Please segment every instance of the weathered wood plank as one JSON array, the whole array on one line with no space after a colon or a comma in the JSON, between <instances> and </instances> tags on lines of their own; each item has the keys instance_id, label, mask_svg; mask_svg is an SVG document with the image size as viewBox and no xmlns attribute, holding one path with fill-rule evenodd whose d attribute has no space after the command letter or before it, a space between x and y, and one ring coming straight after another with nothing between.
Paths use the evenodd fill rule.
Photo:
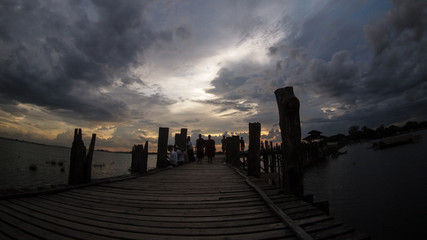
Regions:
<instances>
[{"instance_id":1,"label":"weathered wood plank","mask_svg":"<svg viewBox=\"0 0 427 240\"><path fill-rule=\"evenodd\" d=\"M140 226L155 227L171 227L171 221L164 221L158 222L154 221L140 220L137 218L141 215L132 215L125 213L117 213L80 207L76 207L65 204L61 204L51 201L39 201L33 199L27 204L33 204L37 203L37 205L62 213L69 214L80 217L100 221L120 223L126 222L127 224ZM206 222L172 222L175 228L213 228L224 227L249 226L267 224L279 222L278 221L277 217L265 217L261 218L250 218L249 220L231 221L230 220L204 223ZM27 200L22 202L27 203Z\"/></svg>"},{"instance_id":2,"label":"weathered wood plank","mask_svg":"<svg viewBox=\"0 0 427 240\"><path fill-rule=\"evenodd\" d=\"M31 234L43 239L50 239L54 240L61 239L95 239L94 235L85 233L77 234L70 230L66 228L62 227L58 227L58 225L49 223L39 219L33 216L31 212L25 211L23 212L15 209L13 205L5 206L4 203L0 203L0 212L8 214L1 216L12 225L17 228L25 229L26 232L31 232ZM21 240L21 235L17 235ZM104 239L108 240L107 238Z\"/></svg>"},{"instance_id":3,"label":"weathered wood plank","mask_svg":"<svg viewBox=\"0 0 427 240\"><path fill-rule=\"evenodd\" d=\"M243 227L207 229L192 229L194 228L179 229L175 228L173 223L170 223L170 228L138 226L127 224L126 222L122 223L114 223L107 221L99 221L70 214L56 211L33 204L29 204L21 201L15 201L15 204L23 209L25 208L31 211L36 212L48 220L60 222L64 219L68 222L73 222L67 224L64 220L64 225L68 225L76 223L93 226L94 227L103 228L113 230L138 233L168 235L198 236L219 235L236 234L251 233L281 229L285 229L286 227L283 223L279 222L269 224L245 226Z\"/></svg>"},{"instance_id":4,"label":"weathered wood plank","mask_svg":"<svg viewBox=\"0 0 427 240\"><path fill-rule=\"evenodd\" d=\"M22 225L16 218L5 213L0 209L0 220L1 218L0 225L0 239L17 239L17 235L19 238L32 240L35 239L40 239L33 235L28 232L29 231L34 231L34 229L30 229L32 226L24 222ZM22 229L25 228L25 230Z\"/></svg>"},{"instance_id":5,"label":"weathered wood plank","mask_svg":"<svg viewBox=\"0 0 427 240\"><path fill-rule=\"evenodd\" d=\"M313 233L313 236L317 239L319 240L326 239L334 237L337 237L346 234L354 232L355 230L354 228L345 226L337 226L339 227L335 227L324 230L319 232Z\"/></svg>"},{"instance_id":6,"label":"weathered wood plank","mask_svg":"<svg viewBox=\"0 0 427 240\"><path fill-rule=\"evenodd\" d=\"M268 207L264 206L260 207L251 207L227 209L214 208L208 209L195 209L191 210L185 209L156 209L145 207L138 209L134 209L133 215L158 216L171 216L192 217L217 216L215 217L224 216L251 215L269 211ZM91 210L95 208L87 208L84 206L74 207L66 203L59 204L55 202L49 201L51 202L42 201L35 199L27 200L29 199L15 199L10 202L14 202L26 204L36 204L36 205L51 209L56 209L60 211L64 209L69 209L74 211L78 211L78 210L86 212ZM123 212L128 215L128 212Z\"/></svg>"}]
</instances>

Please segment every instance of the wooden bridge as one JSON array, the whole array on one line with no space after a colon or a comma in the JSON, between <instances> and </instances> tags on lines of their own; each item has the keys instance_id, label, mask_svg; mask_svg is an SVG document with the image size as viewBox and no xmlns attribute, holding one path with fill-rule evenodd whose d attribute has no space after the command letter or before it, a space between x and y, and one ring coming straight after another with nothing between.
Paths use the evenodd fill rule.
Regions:
<instances>
[{"instance_id":1,"label":"wooden bridge","mask_svg":"<svg viewBox=\"0 0 427 240\"><path fill-rule=\"evenodd\" d=\"M279 188L265 183L258 179L249 179L246 175L223 163L220 155L212 164L200 164L192 163L176 168L170 168L157 172L83 185L55 191L29 195L16 196L0 200L0 239L173 239L352 239L370 239L367 235L359 233L352 228L344 225L325 213L291 195L284 195Z\"/></svg>"}]
</instances>

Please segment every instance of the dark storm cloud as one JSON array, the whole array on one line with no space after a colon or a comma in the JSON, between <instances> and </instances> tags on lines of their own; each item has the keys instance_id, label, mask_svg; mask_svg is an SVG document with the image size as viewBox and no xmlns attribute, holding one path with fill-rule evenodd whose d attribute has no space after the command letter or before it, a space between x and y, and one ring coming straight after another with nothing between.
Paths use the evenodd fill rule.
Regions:
<instances>
[{"instance_id":1,"label":"dark storm cloud","mask_svg":"<svg viewBox=\"0 0 427 240\"><path fill-rule=\"evenodd\" d=\"M371 95L379 94L389 97L403 94L414 93L421 97L426 95L427 69L427 21L425 14L427 10L427 6L426 2L421 0L415 1L398 1L393 1L394 7L383 21L377 24L367 25L365 28L366 35L374 52L374 57L367 76L365 88Z\"/></svg>"},{"instance_id":2,"label":"dark storm cloud","mask_svg":"<svg viewBox=\"0 0 427 240\"><path fill-rule=\"evenodd\" d=\"M424 121L427 115L421 106L427 104L427 19L425 15L427 8L425 1L402 1L394 0L389 12L367 13L377 2L357 2L343 3L331 2L304 18L299 25L297 21L290 27L285 28L291 33L273 45L264 47L272 61L270 67L258 66L258 77L254 78L253 69L242 70L241 66L246 65L245 61L224 66L217 76L211 83L214 88L208 91L226 100L241 99L259 104L258 113L249 119L253 120L267 120L263 107L274 104L274 90L279 87L292 86L299 92L303 110L309 109L319 111L319 117L310 116L303 119L303 127L320 126L330 129L339 130L333 125L338 123L345 128L352 124L365 124L379 125L416 118ZM254 85L254 79L258 79L259 85ZM275 114L269 114L271 120ZM337 110L331 110L330 106Z\"/></svg>"},{"instance_id":3,"label":"dark storm cloud","mask_svg":"<svg viewBox=\"0 0 427 240\"><path fill-rule=\"evenodd\" d=\"M185 40L190 38L191 36L191 30L186 27L178 27L175 31L175 36L179 38L180 39L181 39Z\"/></svg>"},{"instance_id":4,"label":"dark storm cloud","mask_svg":"<svg viewBox=\"0 0 427 240\"><path fill-rule=\"evenodd\" d=\"M240 87L245 84L249 77L247 76L235 75L237 74L233 71L226 68L222 68L218 71L217 75L218 75L215 79L211 81L212 89L207 90L208 93L216 94L218 95L225 94L229 92L233 92L236 88ZM229 96L227 97L232 98L233 98L233 96ZM236 98L240 97L238 96L234 96Z\"/></svg>"},{"instance_id":5,"label":"dark storm cloud","mask_svg":"<svg viewBox=\"0 0 427 240\"><path fill-rule=\"evenodd\" d=\"M8 100L11 104L15 101L34 104L54 111L75 114L87 120L117 121L129 115L129 104L103 90L108 89L118 81L125 85L136 83L145 84L138 78L128 73L129 69L142 63L144 51L155 42L166 42L171 40L171 34L164 32L158 33L148 28L143 17L146 1L6 1L2 1L0 9L0 53L0 81L2 86L0 90L0 98ZM154 95L155 101L161 102Z\"/></svg>"}]
</instances>

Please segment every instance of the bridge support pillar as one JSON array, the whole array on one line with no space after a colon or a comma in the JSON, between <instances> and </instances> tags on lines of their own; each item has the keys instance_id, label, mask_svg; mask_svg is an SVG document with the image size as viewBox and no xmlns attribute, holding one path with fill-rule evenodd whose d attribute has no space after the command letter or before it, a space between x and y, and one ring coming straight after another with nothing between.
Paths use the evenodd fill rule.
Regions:
<instances>
[{"instance_id":1,"label":"bridge support pillar","mask_svg":"<svg viewBox=\"0 0 427 240\"><path fill-rule=\"evenodd\" d=\"M301 154L302 147L301 142L301 132L299 111L300 107L300 103L298 99L295 95L292 87L279 88L274 92L275 94L278 106L282 141L283 143L283 162L282 166L283 170L283 183L286 191L301 198L304 196L303 177L302 155Z\"/></svg>"},{"instance_id":2,"label":"bridge support pillar","mask_svg":"<svg viewBox=\"0 0 427 240\"><path fill-rule=\"evenodd\" d=\"M260 142L261 124L257 122L253 123L249 123L249 140L248 161L248 175L258 177L260 177Z\"/></svg>"},{"instance_id":3,"label":"bridge support pillar","mask_svg":"<svg viewBox=\"0 0 427 240\"><path fill-rule=\"evenodd\" d=\"M75 185L79 184L88 183L91 181L91 177L92 161L95 143L96 138L96 134L92 134L91 142L88 152L86 156L86 148L82 139L82 129L75 129L74 135L74 139L72 145L70 156L70 164L69 179L68 183L71 185Z\"/></svg>"},{"instance_id":4,"label":"bridge support pillar","mask_svg":"<svg viewBox=\"0 0 427 240\"><path fill-rule=\"evenodd\" d=\"M163 168L168 167L167 155L168 137L169 132L169 128L160 127L159 130L158 147L157 154L157 158L156 167L159 168Z\"/></svg>"},{"instance_id":5,"label":"bridge support pillar","mask_svg":"<svg viewBox=\"0 0 427 240\"><path fill-rule=\"evenodd\" d=\"M134 145L132 149L132 156L131 173L146 173L147 171L148 148L148 142L147 140L144 147L141 143L141 145Z\"/></svg>"}]
</instances>

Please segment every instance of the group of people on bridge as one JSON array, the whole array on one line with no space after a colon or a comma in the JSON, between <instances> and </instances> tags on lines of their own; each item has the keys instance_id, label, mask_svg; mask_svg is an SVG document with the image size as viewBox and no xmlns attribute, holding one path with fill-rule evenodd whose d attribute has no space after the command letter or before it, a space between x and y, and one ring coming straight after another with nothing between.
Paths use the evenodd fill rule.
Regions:
<instances>
[{"instance_id":1,"label":"group of people on bridge","mask_svg":"<svg viewBox=\"0 0 427 240\"><path fill-rule=\"evenodd\" d=\"M174 145L169 146L169 152L170 150L169 159L169 164L175 167L184 164L184 162L192 162L197 161L197 163L202 163L203 158L206 156L208 159L208 163L212 164L215 157L216 149L215 142L209 134L208 139L204 139L200 133L196 143L195 149L196 151L196 159L194 156L193 144L192 144L190 136L187 137L186 146L180 146ZM222 152L225 153L226 149L226 139L224 135L221 140L222 148ZM242 136L240 142L240 148L241 152L245 152L245 143Z\"/></svg>"},{"instance_id":2,"label":"group of people on bridge","mask_svg":"<svg viewBox=\"0 0 427 240\"><path fill-rule=\"evenodd\" d=\"M169 155L169 164L174 167L185 164L183 162L191 162L196 161L194 154L193 145L191 141L191 137L189 135L187 138L186 146L180 146L174 145L169 147L170 154ZM208 139L203 139L201 134L199 134L199 138L196 141L196 151L197 163L201 163L205 155L206 155L208 159L208 163L213 163L213 159L215 156L216 149L215 145L215 141L211 137L211 135L208 135Z\"/></svg>"}]
</instances>

